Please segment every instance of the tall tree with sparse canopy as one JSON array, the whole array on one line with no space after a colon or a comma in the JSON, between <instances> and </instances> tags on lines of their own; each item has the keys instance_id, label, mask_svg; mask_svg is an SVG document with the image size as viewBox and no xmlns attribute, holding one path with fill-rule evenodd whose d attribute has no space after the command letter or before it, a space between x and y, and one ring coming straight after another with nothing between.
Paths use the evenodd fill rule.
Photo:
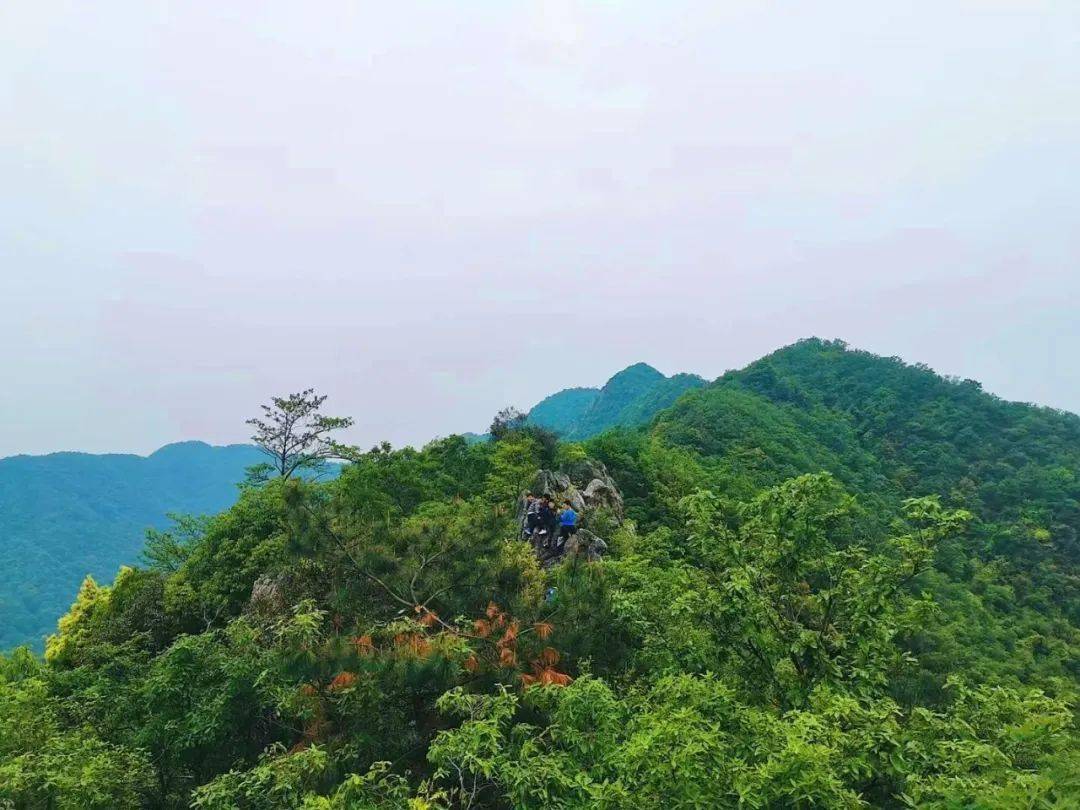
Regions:
<instances>
[{"instance_id":1,"label":"tall tree with sparse canopy","mask_svg":"<svg viewBox=\"0 0 1080 810\"><path fill-rule=\"evenodd\" d=\"M499 441L513 432L522 430L527 424L527 415L513 406L507 406L499 411L495 416L489 429L490 434L494 440Z\"/></svg>"},{"instance_id":2,"label":"tall tree with sparse canopy","mask_svg":"<svg viewBox=\"0 0 1080 810\"><path fill-rule=\"evenodd\" d=\"M286 480L299 471L318 467L323 461L348 458L353 448L339 443L332 438L331 433L353 426L352 418L327 416L319 412L327 397L315 393L313 388L284 397L274 397L271 404L261 406L264 416L246 420L255 430L251 440L273 461L256 467L253 471L253 478L266 478L270 472L275 472Z\"/></svg>"}]
</instances>

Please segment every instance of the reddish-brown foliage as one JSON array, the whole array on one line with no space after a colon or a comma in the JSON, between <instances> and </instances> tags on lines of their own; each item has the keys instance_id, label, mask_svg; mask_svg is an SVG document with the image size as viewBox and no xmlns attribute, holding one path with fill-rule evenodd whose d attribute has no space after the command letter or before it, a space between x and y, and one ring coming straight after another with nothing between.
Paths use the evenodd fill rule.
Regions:
<instances>
[{"instance_id":1,"label":"reddish-brown foliage","mask_svg":"<svg viewBox=\"0 0 1080 810\"><path fill-rule=\"evenodd\" d=\"M498 643L500 647L506 647L514 645L516 642L519 630L518 622L512 621L507 627L503 636Z\"/></svg>"},{"instance_id":2,"label":"reddish-brown foliage","mask_svg":"<svg viewBox=\"0 0 1080 810\"><path fill-rule=\"evenodd\" d=\"M396 635L393 642L400 651L410 653L422 658L427 657L431 650L431 644L422 634L413 632L407 632Z\"/></svg>"},{"instance_id":3,"label":"reddish-brown foliage","mask_svg":"<svg viewBox=\"0 0 1080 810\"><path fill-rule=\"evenodd\" d=\"M355 684L358 679L354 673L347 671L342 671L332 680L328 686L328 691L336 691L347 688Z\"/></svg>"},{"instance_id":4,"label":"reddish-brown foliage","mask_svg":"<svg viewBox=\"0 0 1080 810\"><path fill-rule=\"evenodd\" d=\"M482 657L492 665L506 669L516 668L519 664L518 645L521 639L521 624L499 608L496 603L490 602L485 610L484 618L478 618L473 623L474 638L488 639L498 631L502 631L492 646L481 648L480 652L488 654ZM571 677L555 668L560 660L560 654L554 647L548 646L543 648L537 657L530 661L532 672L519 675L522 685L550 685L565 686L571 682ZM554 625L546 621L534 623L531 629L541 641L548 639L554 631ZM478 652L473 652L462 665L470 672L476 672L480 667L482 660ZM497 653L497 660L491 662L490 653Z\"/></svg>"}]
</instances>

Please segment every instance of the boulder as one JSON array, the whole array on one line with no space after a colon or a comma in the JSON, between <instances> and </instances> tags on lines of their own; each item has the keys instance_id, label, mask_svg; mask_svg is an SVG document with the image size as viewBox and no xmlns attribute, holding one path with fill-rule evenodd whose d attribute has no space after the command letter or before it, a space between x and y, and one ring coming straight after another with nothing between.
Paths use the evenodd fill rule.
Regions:
<instances>
[{"instance_id":1,"label":"boulder","mask_svg":"<svg viewBox=\"0 0 1080 810\"><path fill-rule=\"evenodd\" d=\"M593 510L604 508L610 510L617 522L621 522L623 517L623 500L621 494L615 486L614 482L610 477L605 475L605 478L593 478L586 487L583 493L584 500L588 507Z\"/></svg>"},{"instance_id":2,"label":"boulder","mask_svg":"<svg viewBox=\"0 0 1080 810\"><path fill-rule=\"evenodd\" d=\"M568 475L562 472L555 472L547 470L539 470L530 489L535 494L552 498L560 505L565 502L569 502L576 512L583 513L586 509L586 503L582 493L571 481ZM519 514L523 514L523 497L519 505Z\"/></svg>"},{"instance_id":3,"label":"boulder","mask_svg":"<svg viewBox=\"0 0 1080 810\"><path fill-rule=\"evenodd\" d=\"M577 533L566 541L564 554L569 557L580 555L589 561L598 561L606 551L608 547L604 540L586 529L580 529Z\"/></svg>"},{"instance_id":4,"label":"boulder","mask_svg":"<svg viewBox=\"0 0 1080 810\"><path fill-rule=\"evenodd\" d=\"M285 611L287 604L285 593L285 581L282 575L274 577L263 575L256 580L252 587L252 591L246 609L249 614L268 616L278 615Z\"/></svg>"}]
</instances>

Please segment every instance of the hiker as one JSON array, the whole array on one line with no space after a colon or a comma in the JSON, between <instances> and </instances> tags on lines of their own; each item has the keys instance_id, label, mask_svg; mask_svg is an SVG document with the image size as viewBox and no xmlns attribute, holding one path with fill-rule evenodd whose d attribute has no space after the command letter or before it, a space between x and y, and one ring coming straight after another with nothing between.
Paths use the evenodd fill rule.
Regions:
<instances>
[{"instance_id":1,"label":"hiker","mask_svg":"<svg viewBox=\"0 0 1080 810\"><path fill-rule=\"evenodd\" d=\"M560 528L559 533L558 546L561 551L565 546L566 541L577 532L577 527L578 515L573 509L570 503L566 501L565 508L559 516Z\"/></svg>"},{"instance_id":2,"label":"hiker","mask_svg":"<svg viewBox=\"0 0 1080 810\"><path fill-rule=\"evenodd\" d=\"M536 528L533 535L535 548L537 552L549 546L554 535L557 519L553 505L553 501L549 498L538 498L539 502L537 513Z\"/></svg>"},{"instance_id":3,"label":"hiker","mask_svg":"<svg viewBox=\"0 0 1080 810\"><path fill-rule=\"evenodd\" d=\"M522 537L530 540L538 524L538 515L541 499L528 492L525 497L526 501L524 520L522 530Z\"/></svg>"}]
</instances>

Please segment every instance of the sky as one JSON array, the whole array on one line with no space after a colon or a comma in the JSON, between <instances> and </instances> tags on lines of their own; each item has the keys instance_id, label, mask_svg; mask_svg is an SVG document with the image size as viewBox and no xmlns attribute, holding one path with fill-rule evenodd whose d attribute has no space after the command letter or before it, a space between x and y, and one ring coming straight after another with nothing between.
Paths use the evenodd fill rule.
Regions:
<instances>
[{"instance_id":1,"label":"sky","mask_svg":"<svg viewBox=\"0 0 1080 810\"><path fill-rule=\"evenodd\" d=\"M1001 396L1080 412L1080 4L1066 0L905 0L901 2L523 2L483 0L372 2L43 1L0 4L0 455L64 450L146 452L175 440L244 441L247 419L271 396L313 386L329 396L327 411L357 419L350 440L365 447L384 439L399 445L484 427L504 404L525 408L562 387L599 384L634 361L711 378L811 334L976 379Z\"/></svg>"}]
</instances>

